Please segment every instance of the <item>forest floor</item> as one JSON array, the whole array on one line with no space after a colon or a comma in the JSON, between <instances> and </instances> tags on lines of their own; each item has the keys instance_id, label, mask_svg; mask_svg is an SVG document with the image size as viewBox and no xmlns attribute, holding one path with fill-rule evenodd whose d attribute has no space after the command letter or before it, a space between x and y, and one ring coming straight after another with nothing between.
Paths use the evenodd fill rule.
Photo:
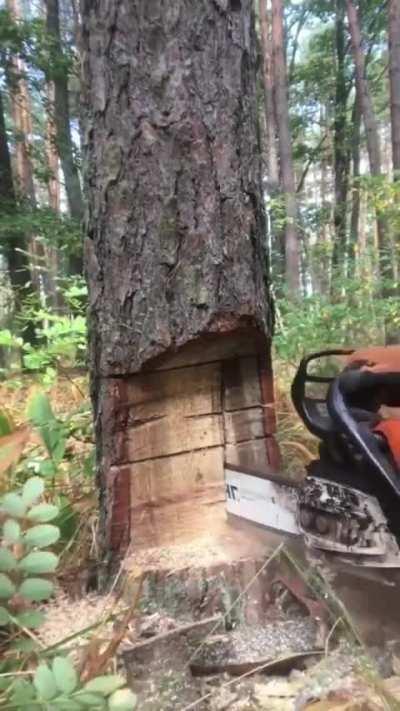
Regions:
<instances>
[{"instance_id":1,"label":"forest floor","mask_svg":"<svg viewBox=\"0 0 400 711\"><path fill-rule=\"evenodd\" d=\"M107 594L96 591L97 547L97 507L93 474L84 472L86 459L94 448L85 378L59 380L50 391L50 400L58 418L68 424L66 455L52 484L51 496L67 498L74 520L62 550L57 592L53 600L45 606L46 620L40 631L41 642L47 647L61 642L76 660L95 659L105 652L108 669L121 669L138 697L140 711L222 711L279 710L286 711L378 711L382 709L400 709L400 616L398 609L400 582L386 573L378 580L337 574L327 569L319 569L319 585L315 587L313 562L301 560L301 588L275 584L277 568L267 564L279 544L279 538L256 530L247 536L239 529L217 549L206 539L200 561L198 544L175 550L137 552L125 561ZM277 394L280 440L287 454L288 465L298 470L315 454L315 444L297 421L286 395ZM36 385L29 381L13 388L8 384L0 387L0 408L18 428L26 422L26 405ZM45 454L34 436L13 473L16 482ZM288 560L294 562L288 545L279 554L288 550ZM278 377L278 391L286 391ZM203 571L193 576L193 569Z\"/></svg>"}]
</instances>

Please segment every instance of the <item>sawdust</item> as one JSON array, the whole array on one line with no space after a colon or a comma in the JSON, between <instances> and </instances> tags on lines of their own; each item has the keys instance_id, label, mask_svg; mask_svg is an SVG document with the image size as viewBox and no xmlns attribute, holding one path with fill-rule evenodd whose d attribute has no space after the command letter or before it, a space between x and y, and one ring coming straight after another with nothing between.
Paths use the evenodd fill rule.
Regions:
<instances>
[{"instance_id":1,"label":"sawdust","mask_svg":"<svg viewBox=\"0 0 400 711\"><path fill-rule=\"evenodd\" d=\"M85 644L89 635L95 632L100 633L101 638L108 639L112 637L114 622L108 618L112 615L117 615L122 612L124 605L114 595L107 596L91 593L86 595L80 599L71 600L66 594L59 590L54 598L44 609L46 615L44 623L40 628L39 637L46 646L50 646L61 643L71 637L64 647L68 649L72 649Z\"/></svg>"}]
</instances>

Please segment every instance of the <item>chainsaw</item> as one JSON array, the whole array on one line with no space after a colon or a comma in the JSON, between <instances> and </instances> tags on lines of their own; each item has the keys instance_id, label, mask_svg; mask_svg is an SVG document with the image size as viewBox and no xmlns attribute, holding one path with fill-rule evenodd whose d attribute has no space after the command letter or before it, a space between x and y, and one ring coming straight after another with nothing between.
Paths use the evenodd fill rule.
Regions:
<instances>
[{"instance_id":1,"label":"chainsaw","mask_svg":"<svg viewBox=\"0 0 400 711\"><path fill-rule=\"evenodd\" d=\"M400 419L396 417L396 408L400 407L400 346L359 350L330 350L312 354L302 360L292 383L291 394L295 409L309 431L320 440L319 456L308 465L301 481L286 479L277 473L253 471L225 462L226 508L228 513L289 537L302 538L308 549L348 565L369 568L400 568ZM333 359L339 359L342 368L333 375L331 371Z\"/></svg>"}]
</instances>

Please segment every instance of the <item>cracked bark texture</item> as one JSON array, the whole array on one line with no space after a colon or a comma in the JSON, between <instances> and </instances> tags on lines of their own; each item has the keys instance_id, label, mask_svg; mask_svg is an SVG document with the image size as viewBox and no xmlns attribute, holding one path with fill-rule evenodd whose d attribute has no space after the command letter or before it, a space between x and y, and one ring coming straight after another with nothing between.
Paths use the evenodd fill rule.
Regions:
<instances>
[{"instance_id":1,"label":"cracked bark texture","mask_svg":"<svg viewBox=\"0 0 400 711\"><path fill-rule=\"evenodd\" d=\"M271 315L266 276L265 230L262 204L256 98L256 46L252 0L92 0L83 0L83 58L86 167L86 187L88 199L86 262L90 294L91 366L95 377L137 373L154 357L173 351L202 336L252 326L267 336L271 329Z\"/></svg>"}]
</instances>

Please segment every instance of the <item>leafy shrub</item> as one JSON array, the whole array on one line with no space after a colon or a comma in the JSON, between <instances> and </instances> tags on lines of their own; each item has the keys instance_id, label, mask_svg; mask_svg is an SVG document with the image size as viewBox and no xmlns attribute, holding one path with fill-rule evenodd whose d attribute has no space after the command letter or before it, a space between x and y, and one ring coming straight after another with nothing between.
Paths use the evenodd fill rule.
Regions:
<instances>
[{"instance_id":1,"label":"leafy shrub","mask_svg":"<svg viewBox=\"0 0 400 711\"><path fill-rule=\"evenodd\" d=\"M94 710L127 711L136 707L136 696L125 685L124 679L119 675L99 676L82 684L72 662L66 656L56 656L40 648L33 632L43 623L44 613L36 608L36 603L46 601L51 595L55 586L49 578L56 570L59 558L49 547L56 543L60 534L58 527L51 523L59 514L58 507L43 500L44 484L40 477L33 477L27 480L20 491L10 492L3 496L0 507L1 538L0 553L0 627L6 633L2 635L2 643L6 651L0 666L0 680L1 708L19 710L25 709L40 710L78 711L89 707ZM20 671L29 661L29 665L25 675L21 677ZM21 659L21 653L29 656Z\"/></svg>"}]
</instances>

